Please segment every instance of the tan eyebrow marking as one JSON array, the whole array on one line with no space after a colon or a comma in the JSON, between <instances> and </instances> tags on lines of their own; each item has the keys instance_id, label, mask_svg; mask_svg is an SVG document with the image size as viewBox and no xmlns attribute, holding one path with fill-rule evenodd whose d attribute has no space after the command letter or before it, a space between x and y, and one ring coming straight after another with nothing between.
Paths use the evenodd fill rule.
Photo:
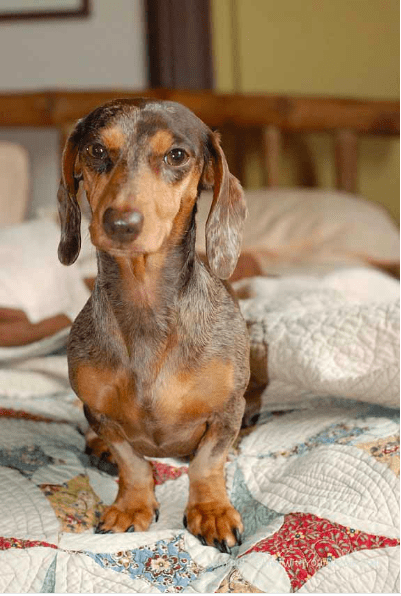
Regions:
<instances>
[{"instance_id":1,"label":"tan eyebrow marking","mask_svg":"<svg viewBox=\"0 0 401 596\"><path fill-rule=\"evenodd\" d=\"M122 130L119 126L114 126L105 129L101 131L101 136L104 143L109 149L116 150L121 149L124 144L126 139L125 135Z\"/></svg>"},{"instance_id":2,"label":"tan eyebrow marking","mask_svg":"<svg viewBox=\"0 0 401 596\"><path fill-rule=\"evenodd\" d=\"M174 140L173 136L170 131L164 130L159 130L150 138L149 143L151 147L153 153L157 155L161 155L167 152L170 148Z\"/></svg>"}]
</instances>

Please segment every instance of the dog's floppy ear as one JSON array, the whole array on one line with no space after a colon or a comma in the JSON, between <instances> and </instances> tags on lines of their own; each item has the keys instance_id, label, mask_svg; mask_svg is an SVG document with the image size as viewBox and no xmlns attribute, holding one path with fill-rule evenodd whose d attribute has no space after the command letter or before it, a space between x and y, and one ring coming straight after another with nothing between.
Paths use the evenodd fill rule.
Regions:
<instances>
[{"instance_id":1,"label":"dog's floppy ear","mask_svg":"<svg viewBox=\"0 0 401 596\"><path fill-rule=\"evenodd\" d=\"M206 252L209 265L212 271L221 279L227 279L232 275L238 260L241 248L242 234L247 211L243 191L239 182L229 171L226 159L220 145L219 136L215 133L210 133L209 142L210 158L203 175L203 184L208 185L213 184L213 199L205 230L206 240Z\"/></svg>"},{"instance_id":2,"label":"dog's floppy ear","mask_svg":"<svg viewBox=\"0 0 401 596\"><path fill-rule=\"evenodd\" d=\"M58 256L61 263L65 265L70 265L75 262L80 252L81 242L80 226L81 222L81 211L77 199L77 195L79 184L79 180L76 170L76 161L78 153L77 128L68 139L62 155L62 171L60 184L57 196L59 205L59 213L61 228L61 237L58 249Z\"/></svg>"}]
</instances>

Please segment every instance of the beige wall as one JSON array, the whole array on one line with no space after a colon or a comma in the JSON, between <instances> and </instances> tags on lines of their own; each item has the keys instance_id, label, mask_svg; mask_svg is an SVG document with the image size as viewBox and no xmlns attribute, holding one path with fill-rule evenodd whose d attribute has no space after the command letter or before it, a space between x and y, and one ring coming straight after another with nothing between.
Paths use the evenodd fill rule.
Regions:
<instances>
[{"instance_id":1,"label":"beige wall","mask_svg":"<svg viewBox=\"0 0 401 596\"><path fill-rule=\"evenodd\" d=\"M147 86L145 35L145 20L143 0L91 0L91 12L88 18L8 21L1 21L0 26L0 54L2 58L0 85L0 90L8 92L34 90L59 87L72 89L103 88L143 88Z\"/></svg>"},{"instance_id":2,"label":"beige wall","mask_svg":"<svg viewBox=\"0 0 401 596\"><path fill-rule=\"evenodd\" d=\"M216 86L219 91L260 92L385 99L399 99L399 0L279 0L212 0ZM368 137L360 141L359 186L361 194L388 207L395 217L399 219L399 143L396 139ZM319 186L334 186L334 173L332 159L332 139L327 135L308 135L307 142L310 150L316 157ZM294 183L295 156L289 151L284 151L282 185ZM251 160L244 183L248 186L261 185L261 173L255 161Z\"/></svg>"},{"instance_id":3,"label":"beige wall","mask_svg":"<svg viewBox=\"0 0 401 596\"><path fill-rule=\"evenodd\" d=\"M86 19L72 19L5 21L0 23L0 54L2 58L0 84L0 92L13 92L58 88L79 89L117 89L132 88L139 89L148 87L145 36L145 17L143 0L91 0L91 15ZM49 129L0 128L0 140L13 141L24 146L30 158L31 182L31 199L29 203L29 216L35 216L44 211L50 211L56 209L56 196L60 173L58 131Z\"/></svg>"}]
</instances>

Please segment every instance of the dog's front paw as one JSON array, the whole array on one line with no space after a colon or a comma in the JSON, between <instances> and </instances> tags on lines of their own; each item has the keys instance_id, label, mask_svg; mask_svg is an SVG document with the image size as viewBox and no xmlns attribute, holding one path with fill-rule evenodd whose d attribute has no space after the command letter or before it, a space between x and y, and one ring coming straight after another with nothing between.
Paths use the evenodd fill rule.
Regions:
<instances>
[{"instance_id":1,"label":"dog's front paw","mask_svg":"<svg viewBox=\"0 0 401 596\"><path fill-rule=\"evenodd\" d=\"M146 531L154 519L157 523L159 516L159 511L156 502L154 506L141 505L126 509L120 508L116 503L106 508L94 533L100 534L126 532Z\"/></svg>"},{"instance_id":2,"label":"dog's front paw","mask_svg":"<svg viewBox=\"0 0 401 596\"><path fill-rule=\"evenodd\" d=\"M240 514L236 510L229 502L223 503L217 502L212 502L193 504L188 506L184 516L184 526L201 541L205 545L214 546L224 553L230 553L230 548L241 544L241 535L243 531L243 526Z\"/></svg>"}]
</instances>

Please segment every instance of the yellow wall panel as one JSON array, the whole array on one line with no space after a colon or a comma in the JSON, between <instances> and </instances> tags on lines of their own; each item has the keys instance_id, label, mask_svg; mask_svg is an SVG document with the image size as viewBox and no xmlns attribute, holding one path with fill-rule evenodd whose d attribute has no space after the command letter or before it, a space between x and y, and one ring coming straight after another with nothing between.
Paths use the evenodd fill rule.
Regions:
<instances>
[{"instance_id":1,"label":"yellow wall panel","mask_svg":"<svg viewBox=\"0 0 401 596\"><path fill-rule=\"evenodd\" d=\"M317 94L355 97L396 99L399 95L399 21L398 0L282 0L275 2L268 0L237 0L237 24L239 32L240 65L243 90Z\"/></svg>"},{"instance_id":2,"label":"yellow wall panel","mask_svg":"<svg viewBox=\"0 0 401 596\"><path fill-rule=\"evenodd\" d=\"M232 0L214 0L211 5L214 64L215 84L215 88L217 92L225 93L233 91L234 87L233 50L233 31L238 27L233 21L234 17L231 4Z\"/></svg>"},{"instance_id":3,"label":"yellow wall panel","mask_svg":"<svg viewBox=\"0 0 401 596\"><path fill-rule=\"evenodd\" d=\"M216 89L220 91L321 95L367 99L399 99L399 0L279 0L212 0ZM385 205L398 220L399 217L399 142L393 138L362 138L359 147L359 187L361 195ZM303 142L316 161L316 169L319 186L332 187L335 183L333 152L333 139L328 135L307 135ZM283 169L281 182L283 186L297 184L298 155L285 142L282 160ZM248 187L259 187L263 182L259 157L252 145L243 182Z\"/></svg>"}]
</instances>

